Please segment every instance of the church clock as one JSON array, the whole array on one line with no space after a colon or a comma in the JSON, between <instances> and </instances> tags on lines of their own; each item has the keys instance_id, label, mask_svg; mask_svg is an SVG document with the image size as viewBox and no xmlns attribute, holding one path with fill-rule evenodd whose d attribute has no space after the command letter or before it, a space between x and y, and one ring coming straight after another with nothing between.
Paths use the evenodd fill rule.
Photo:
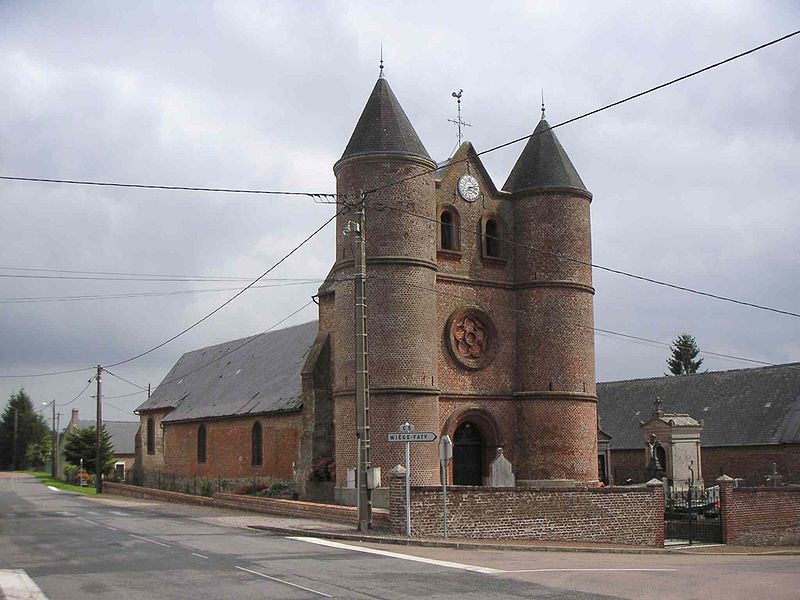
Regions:
<instances>
[{"instance_id":1,"label":"church clock","mask_svg":"<svg viewBox=\"0 0 800 600\"><path fill-rule=\"evenodd\" d=\"M458 181L457 187L459 193L464 200L470 202L474 202L478 197L480 193L480 190L478 182L471 174L464 174Z\"/></svg>"}]
</instances>

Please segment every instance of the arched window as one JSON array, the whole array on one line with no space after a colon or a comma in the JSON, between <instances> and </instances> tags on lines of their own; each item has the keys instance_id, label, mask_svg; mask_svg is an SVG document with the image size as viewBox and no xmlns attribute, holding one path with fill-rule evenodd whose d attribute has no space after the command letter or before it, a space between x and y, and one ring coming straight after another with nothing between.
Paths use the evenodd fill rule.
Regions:
<instances>
[{"instance_id":1,"label":"arched window","mask_svg":"<svg viewBox=\"0 0 800 600\"><path fill-rule=\"evenodd\" d=\"M451 206L445 206L440 209L439 218L439 249L444 250L457 251L460 249L459 228L459 216L457 210Z\"/></svg>"},{"instance_id":2,"label":"arched window","mask_svg":"<svg viewBox=\"0 0 800 600\"><path fill-rule=\"evenodd\" d=\"M251 433L251 464L254 466L258 466L262 465L263 456L262 443L262 430L260 422L256 422L253 426Z\"/></svg>"},{"instance_id":3,"label":"arched window","mask_svg":"<svg viewBox=\"0 0 800 600\"><path fill-rule=\"evenodd\" d=\"M483 253L484 257L495 258L502 258L501 227L498 219L495 215L486 216L483 222Z\"/></svg>"},{"instance_id":4,"label":"arched window","mask_svg":"<svg viewBox=\"0 0 800 600\"><path fill-rule=\"evenodd\" d=\"M206 463L206 430L204 424L201 424L198 429L197 440L197 460L198 464L202 464Z\"/></svg>"},{"instance_id":5,"label":"arched window","mask_svg":"<svg viewBox=\"0 0 800 600\"><path fill-rule=\"evenodd\" d=\"M146 438L147 454L155 454L155 425L153 417L148 417L147 421L146 432Z\"/></svg>"}]
</instances>

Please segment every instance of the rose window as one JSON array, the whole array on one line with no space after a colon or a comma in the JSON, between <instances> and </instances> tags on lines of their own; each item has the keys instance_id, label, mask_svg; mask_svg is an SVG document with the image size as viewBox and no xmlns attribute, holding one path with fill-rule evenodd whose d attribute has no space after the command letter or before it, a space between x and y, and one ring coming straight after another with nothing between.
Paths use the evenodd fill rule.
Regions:
<instances>
[{"instance_id":1,"label":"rose window","mask_svg":"<svg viewBox=\"0 0 800 600\"><path fill-rule=\"evenodd\" d=\"M490 318L484 312L477 308L466 308L455 311L449 318L446 333L449 349L452 356L461 366L474 370L483 368L492 360L494 352L494 326Z\"/></svg>"}]
</instances>

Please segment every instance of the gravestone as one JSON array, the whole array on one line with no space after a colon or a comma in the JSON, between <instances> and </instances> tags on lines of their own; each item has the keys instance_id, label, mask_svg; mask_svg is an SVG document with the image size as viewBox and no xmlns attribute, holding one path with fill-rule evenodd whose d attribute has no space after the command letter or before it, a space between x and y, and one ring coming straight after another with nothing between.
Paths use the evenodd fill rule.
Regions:
<instances>
[{"instance_id":1,"label":"gravestone","mask_svg":"<svg viewBox=\"0 0 800 600\"><path fill-rule=\"evenodd\" d=\"M515 477L512 470L512 464L503 454L502 448L497 448L496 456L490 464L490 487L515 487Z\"/></svg>"}]
</instances>

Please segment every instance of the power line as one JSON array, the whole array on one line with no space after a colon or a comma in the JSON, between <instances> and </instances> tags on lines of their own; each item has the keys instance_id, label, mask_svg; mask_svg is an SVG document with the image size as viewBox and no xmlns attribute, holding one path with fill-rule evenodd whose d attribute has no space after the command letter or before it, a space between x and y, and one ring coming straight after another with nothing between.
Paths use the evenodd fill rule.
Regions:
<instances>
[{"instance_id":1,"label":"power line","mask_svg":"<svg viewBox=\"0 0 800 600\"><path fill-rule=\"evenodd\" d=\"M529 139L535 136L583 119L662 89L761 50L800 34L800 29L740 53L648 89L582 114L537 132L515 139L476 153L476 156L481 156ZM416 174L380 186L367 191L367 194L376 192L437 171L441 167L430 168ZM449 162L448 166L468 161L472 158L466 157L455 161Z\"/></svg>"},{"instance_id":2,"label":"power line","mask_svg":"<svg viewBox=\"0 0 800 600\"><path fill-rule=\"evenodd\" d=\"M71 400L67 402L63 403L56 403L56 407L61 407L70 405L83 395L91 384L94 379L94 376L88 380L88 382L81 392L77 395Z\"/></svg>"},{"instance_id":3,"label":"power line","mask_svg":"<svg viewBox=\"0 0 800 600\"><path fill-rule=\"evenodd\" d=\"M87 367L83 368L78 368L60 371L49 372L29 374L8 375L4 374L0 374L0 378L33 378L59 375L75 373L83 371L91 370L95 370L97 367Z\"/></svg>"},{"instance_id":4,"label":"power line","mask_svg":"<svg viewBox=\"0 0 800 600\"><path fill-rule=\"evenodd\" d=\"M99 276L57 275L44 275L14 274L0 273L0 278L15 279L33 279L89 281L124 281L147 282L216 282L249 281L253 278L238 277L225 279L209 277L198 277L194 278L186 277L155 277L151 278L143 277L121 277Z\"/></svg>"},{"instance_id":5,"label":"power line","mask_svg":"<svg viewBox=\"0 0 800 600\"><path fill-rule=\"evenodd\" d=\"M798 313L754 303L667 282L582 260L562 254L546 250L498 236L486 236L487 238L536 252L562 261L566 261L624 276L662 286L698 295L779 314L800 318L800 313ZM391 210L439 224L442 222L438 219L382 203L379 208ZM451 222L450 227L471 234L475 232L470 229Z\"/></svg>"},{"instance_id":6,"label":"power line","mask_svg":"<svg viewBox=\"0 0 800 600\"><path fill-rule=\"evenodd\" d=\"M181 275L157 273L147 273L129 272L86 270L61 269L29 267L16 267L0 266L0 271L21 271L87 275L99 275L124 276L126 280L138 281L141 280L148 281L150 280L141 278L155 278L159 281L250 281L254 277L228 276L196 275ZM271 281L295 281L299 279L287 278L270 278Z\"/></svg>"},{"instance_id":7,"label":"power line","mask_svg":"<svg viewBox=\"0 0 800 600\"><path fill-rule=\"evenodd\" d=\"M147 388L145 387L130 381L127 379L112 372L105 368L104 367L103 371L108 374L132 386L137 388L142 391L147 391Z\"/></svg>"},{"instance_id":8,"label":"power line","mask_svg":"<svg viewBox=\"0 0 800 600\"><path fill-rule=\"evenodd\" d=\"M664 347L671 347L673 344L661 341L596 327L583 324L576 321L569 321L567 322L579 328L591 330L595 332L617 336L630 341L647 342ZM735 360L767 366L776 366L774 363L738 356L705 350L700 350L706 355ZM455 294L449 291L445 291L416 284L405 282L404 285L415 288L430 291L436 294L446 295L449 298L454 298L474 302L475 299ZM535 313L522 309L504 306L494 303L484 303L488 306L492 306L496 309L535 317ZM373 276L369 279L373 281L387 280L389 277L377 277Z\"/></svg>"},{"instance_id":9,"label":"power line","mask_svg":"<svg viewBox=\"0 0 800 600\"><path fill-rule=\"evenodd\" d=\"M231 288L217 288L190 290L179 290L160 292L134 292L115 294L91 295L65 296L25 297L18 297L0 298L0 304L17 304L86 301L121 299L162 297L184 295L191 295L204 293L237 291L239 287ZM261 289L279 287L290 287L319 284L322 280L313 280L312 279L294 282L256 285L250 289Z\"/></svg>"},{"instance_id":10,"label":"power line","mask_svg":"<svg viewBox=\"0 0 800 600\"><path fill-rule=\"evenodd\" d=\"M102 401L103 399L103 404L122 412L129 414L136 415L133 411L121 408L109 402L107 402L107 397L103 395Z\"/></svg>"},{"instance_id":11,"label":"power line","mask_svg":"<svg viewBox=\"0 0 800 600\"><path fill-rule=\"evenodd\" d=\"M166 345L194 328L218 312L252 287L291 256L330 223L336 219L338 215L346 210L348 206L344 205L314 231L268 269L264 273L223 303L200 319L166 340L146 350L126 359L104 366L104 368L117 366L131 362L148 354Z\"/></svg>"},{"instance_id":12,"label":"power line","mask_svg":"<svg viewBox=\"0 0 800 600\"><path fill-rule=\"evenodd\" d=\"M138 391L120 395L103 395L103 400L110 399L126 398L141 394L146 392L148 390L138 390Z\"/></svg>"},{"instance_id":13,"label":"power line","mask_svg":"<svg viewBox=\"0 0 800 600\"><path fill-rule=\"evenodd\" d=\"M221 188L187 186L141 184L114 182L107 182L42 178L32 177L0 176L0 180L64 184L88 186L165 190L213 192L250 194L296 196L309 197L316 200L335 200L338 196L337 194L309 192L264 190L256 189Z\"/></svg>"}]
</instances>

